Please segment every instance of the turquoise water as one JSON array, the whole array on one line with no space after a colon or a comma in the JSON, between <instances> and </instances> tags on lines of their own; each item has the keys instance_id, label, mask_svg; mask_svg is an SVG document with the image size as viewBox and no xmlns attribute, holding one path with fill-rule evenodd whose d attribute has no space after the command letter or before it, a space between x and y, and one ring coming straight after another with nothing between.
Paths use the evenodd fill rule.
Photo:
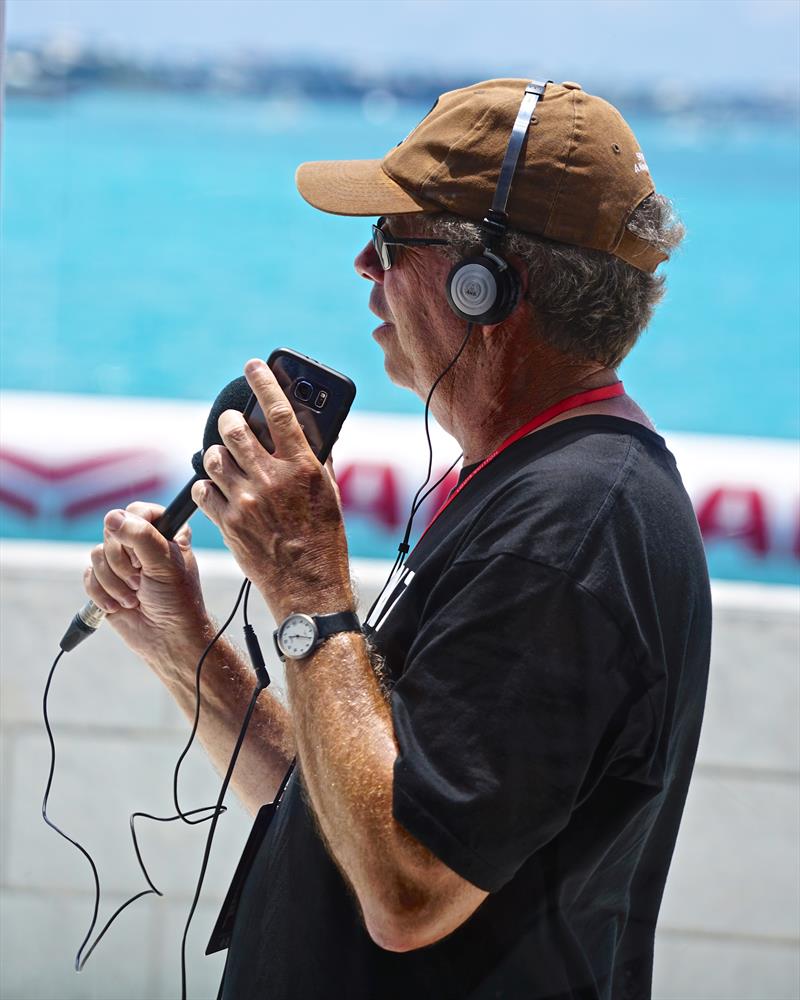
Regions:
<instances>
[{"instance_id":1,"label":"turquoise water","mask_svg":"<svg viewBox=\"0 0 800 1000\"><path fill-rule=\"evenodd\" d=\"M379 156L408 131L428 108L401 106L383 123L367 122L359 105L277 103L251 99L98 93L52 102L16 101L7 104L4 161L2 387L208 399L240 369L242 359L285 342L347 370L359 385L358 405L366 410L417 411L416 399L386 383L379 350L368 335L375 322L366 307L367 287L351 270L352 257L368 234L368 221L329 217L308 207L294 191L293 170L304 159ZM622 372L629 389L662 427L685 431L791 437L800 431L798 392L799 265L798 146L795 128L749 122L722 129L685 119L633 121L658 187L675 199L690 232L684 250L669 268L669 295Z\"/></svg>"},{"instance_id":2,"label":"turquoise water","mask_svg":"<svg viewBox=\"0 0 800 1000\"><path fill-rule=\"evenodd\" d=\"M352 258L368 236L369 221L329 217L306 206L293 187L294 168L301 160L379 156L403 137L428 109L402 104L381 121L368 120L361 105L200 96L94 93L59 101L16 100L6 105L3 178L2 388L211 400L224 382L240 373L242 360L288 343L349 373L358 384L358 408L419 413L418 400L387 383L380 351L369 335L376 322L367 309L368 286L352 271ZM673 198L690 232L684 250L669 266L669 295L622 372L627 387L658 425L671 430L792 438L800 432L798 331L800 327L798 178L800 169L796 127L748 121L722 128L688 117L632 121L659 189Z\"/></svg>"}]
</instances>

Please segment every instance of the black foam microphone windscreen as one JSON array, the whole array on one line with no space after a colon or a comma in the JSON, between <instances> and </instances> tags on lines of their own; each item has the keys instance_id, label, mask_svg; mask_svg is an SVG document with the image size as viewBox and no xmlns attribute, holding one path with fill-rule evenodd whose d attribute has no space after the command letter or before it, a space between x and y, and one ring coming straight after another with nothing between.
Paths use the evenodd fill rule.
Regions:
<instances>
[{"instance_id":1,"label":"black foam microphone windscreen","mask_svg":"<svg viewBox=\"0 0 800 1000\"><path fill-rule=\"evenodd\" d=\"M226 410L244 411L251 395L251 390L244 376L240 376L227 384L217 396L212 406L207 419L203 436L203 451L215 444L223 444L218 428L218 421L221 414ZM202 466L202 452L197 452L192 459L192 464L195 471L205 478L205 474Z\"/></svg>"}]
</instances>

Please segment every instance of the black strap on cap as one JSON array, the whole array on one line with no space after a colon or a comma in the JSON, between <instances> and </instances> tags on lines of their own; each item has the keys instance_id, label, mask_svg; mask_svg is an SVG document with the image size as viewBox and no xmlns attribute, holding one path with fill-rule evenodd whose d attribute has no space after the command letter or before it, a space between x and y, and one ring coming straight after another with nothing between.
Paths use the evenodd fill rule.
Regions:
<instances>
[{"instance_id":1,"label":"black strap on cap","mask_svg":"<svg viewBox=\"0 0 800 1000\"><path fill-rule=\"evenodd\" d=\"M533 80L526 87L524 95L512 129L511 135L501 168L491 208L484 220L483 227L487 234L490 247L504 235L507 228L507 221L506 207L522 146L539 99L543 97L547 84L552 81L541 81Z\"/></svg>"}]
</instances>

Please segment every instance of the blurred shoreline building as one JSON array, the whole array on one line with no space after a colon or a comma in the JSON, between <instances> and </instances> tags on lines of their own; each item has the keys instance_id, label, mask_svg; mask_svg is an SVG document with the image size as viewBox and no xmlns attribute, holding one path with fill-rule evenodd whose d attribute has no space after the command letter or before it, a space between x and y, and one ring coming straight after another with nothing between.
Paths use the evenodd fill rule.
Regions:
<instances>
[{"instance_id":1,"label":"blurred shoreline building","mask_svg":"<svg viewBox=\"0 0 800 1000\"><path fill-rule=\"evenodd\" d=\"M135 55L115 47L92 43L73 32L25 42L8 40L5 70L6 94L12 98L61 98L91 90L144 91L191 94L224 94L259 97L292 95L322 101L361 100L431 102L443 92L474 83L474 72L460 73L409 71L393 67L375 68L310 58L293 59L256 52L244 52L214 56L178 54L168 57ZM646 86L621 85L610 79L602 81L602 95L629 115L667 116L686 112L722 123L749 118L783 122L800 120L800 95L795 84L756 83L744 76L740 84L730 88L694 86L676 78L657 79Z\"/></svg>"}]
</instances>

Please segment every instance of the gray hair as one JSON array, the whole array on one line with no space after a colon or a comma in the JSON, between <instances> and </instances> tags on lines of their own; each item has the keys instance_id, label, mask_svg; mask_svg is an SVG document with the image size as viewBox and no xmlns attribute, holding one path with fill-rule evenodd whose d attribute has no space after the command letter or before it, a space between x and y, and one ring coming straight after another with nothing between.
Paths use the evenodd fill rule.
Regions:
<instances>
[{"instance_id":1,"label":"gray hair","mask_svg":"<svg viewBox=\"0 0 800 1000\"><path fill-rule=\"evenodd\" d=\"M504 251L521 259L527 268L529 281L526 297L533 315L533 329L548 344L566 355L596 362L615 368L630 351L649 322L655 307L664 294L665 277L643 271L609 253L556 242L511 229L505 238ZM683 240L685 228L675 214L671 202L660 194L651 194L636 208L626 227L668 256ZM451 259L456 260L480 246L482 241L480 226L457 215L442 213L415 216L415 232L451 241L452 245L442 248Z\"/></svg>"}]
</instances>

